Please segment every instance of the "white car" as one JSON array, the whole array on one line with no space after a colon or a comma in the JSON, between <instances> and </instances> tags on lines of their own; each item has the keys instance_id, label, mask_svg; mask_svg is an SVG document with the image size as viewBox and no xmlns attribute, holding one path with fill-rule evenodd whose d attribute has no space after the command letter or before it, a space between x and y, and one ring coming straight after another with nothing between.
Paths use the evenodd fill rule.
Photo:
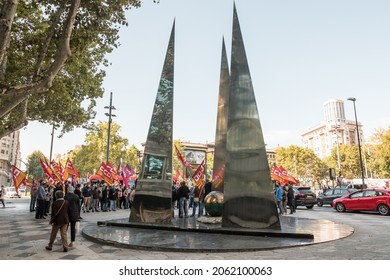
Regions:
<instances>
[{"instance_id":1,"label":"white car","mask_svg":"<svg viewBox=\"0 0 390 280\"><path fill-rule=\"evenodd\" d=\"M18 198L20 197L17 193L15 189L15 187L6 187L5 190L5 195L3 195L7 198Z\"/></svg>"}]
</instances>

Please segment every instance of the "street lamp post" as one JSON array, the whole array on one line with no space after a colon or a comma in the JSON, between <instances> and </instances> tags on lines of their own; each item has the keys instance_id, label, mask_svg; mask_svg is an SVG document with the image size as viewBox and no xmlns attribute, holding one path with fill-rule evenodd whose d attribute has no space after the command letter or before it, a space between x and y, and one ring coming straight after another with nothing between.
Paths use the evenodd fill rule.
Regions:
<instances>
[{"instance_id":1,"label":"street lamp post","mask_svg":"<svg viewBox=\"0 0 390 280\"><path fill-rule=\"evenodd\" d=\"M109 156L110 140L110 134L112 119L112 117L116 117L117 116L112 114L112 110L113 110L117 109L113 106L112 105L112 97L113 93L111 91L110 93L110 104L111 105L103 107L106 109L109 109L109 112L104 114L109 117L108 124L108 130L107 143L106 158L106 162L110 161L109 160Z\"/></svg>"},{"instance_id":2,"label":"street lamp post","mask_svg":"<svg viewBox=\"0 0 390 280\"><path fill-rule=\"evenodd\" d=\"M356 104L355 106L356 98L351 97L346 100L348 100L353 102L354 108L355 119L357 135L358 145L359 154L360 166L362 178L362 183L364 189L365 184L364 179L364 171L362 157L361 149L360 138L358 124L356 109Z\"/></svg>"},{"instance_id":3,"label":"street lamp post","mask_svg":"<svg viewBox=\"0 0 390 280\"><path fill-rule=\"evenodd\" d=\"M54 134L56 127L56 126L54 123L52 126L51 140L50 153L49 162L51 162L52 158L53 145L54 139Z\"/></svg>"},{"instance_id":4,"label":"street lamp post","mask_svg":"<svg viewBox=\"0 0 390 280\"><path fill-rule=\"evenodd\" d=\"M339 178L341 175L341 169L340 154L339 143L339 139L338 137L340 125L336 124L338 125L333 126L336 132L336 141L337 155L338 169L337 182L339 186L340 180L339 182Z\"/></svg>"},{"instance_id":5,"label":"street lamp post","mask_svg":"<svg viewBox=\"0 0 390 280\"><path fill-rule=\"evenodd\" d=\"M338 136L339 132L340 125L335 125L337 126L334 126L336 133L336 142L337 154L338 168L339 174L340 176L341 168L340 157L339 140Z\"/></svg>"}]
</instances>

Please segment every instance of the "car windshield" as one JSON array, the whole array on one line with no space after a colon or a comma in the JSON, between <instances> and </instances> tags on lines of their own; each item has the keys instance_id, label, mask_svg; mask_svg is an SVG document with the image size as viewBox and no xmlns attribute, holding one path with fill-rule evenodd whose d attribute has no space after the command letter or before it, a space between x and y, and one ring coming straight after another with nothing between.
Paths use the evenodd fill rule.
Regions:
<instances>
[{"instance_id":1,"label":"car windshield","mask_svg":"<svg viewBox=\"0 0 390 280\"><path fill-rule=\"evenodd\" d=\"M312 193L312 190L309 188L305 188L307 187L303 188L298 188L298 191L304 194L311 193Z\"/></svg>"}]
</instances>

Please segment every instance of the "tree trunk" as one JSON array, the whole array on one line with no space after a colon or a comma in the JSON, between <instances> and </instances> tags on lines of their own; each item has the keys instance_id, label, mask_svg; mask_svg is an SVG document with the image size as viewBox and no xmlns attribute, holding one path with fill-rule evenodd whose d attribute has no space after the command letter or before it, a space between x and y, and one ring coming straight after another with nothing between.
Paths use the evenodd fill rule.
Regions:
<instances>
[{"instance_id":1,"label":"tree trunk","mask_svg":"<svg viewBox=\"0 0 390 280\"><path fill-rule=\"evenodd\" d=\"M21 103L27 100L29 96L47 91L52 85L52 83L58 73L71 55L70 44L70 40L77 12L79 8L81 0L72 0L69 9L66 22L64 26L61 39L59 43L59 47L53 59L53 62L48 70L43 75L42 79L20 86L12 87L8 88L4 87L0 90L0 98L5 97L10 98L10 102L7 102L6 106L0 109L0 118L4 117L17 107ZM0 40L0 48L3 47L1 44L3 41L4 47L4 51L0 49L0 59L4 57L6 44L4 38ZM14 4L16 12L16 8L17 0L8 0L9 4ZM18 126L26 123L26 119L21 118ZM5 129L10 131L8 134L15 130L11 127ZM36 70L39 72L39 61L38 61ZM58 13L62 11L60 6ZM2 35L0 26L0 38ZM1 66L1 59L0 64Z\"/></svg>"},{"instance_id":2,"label":"tree trunk","mask_svg":"<svg viewBox=\"0 0 390 280\"><path fill-rule=\"evenodd\" d=\"M9 42L11 32L11 28L14 18L18 4L18 0L5 0L0 8L0 83L4 83L5 63L7 56L7 50Z\"/></svg>"}]
</instances>

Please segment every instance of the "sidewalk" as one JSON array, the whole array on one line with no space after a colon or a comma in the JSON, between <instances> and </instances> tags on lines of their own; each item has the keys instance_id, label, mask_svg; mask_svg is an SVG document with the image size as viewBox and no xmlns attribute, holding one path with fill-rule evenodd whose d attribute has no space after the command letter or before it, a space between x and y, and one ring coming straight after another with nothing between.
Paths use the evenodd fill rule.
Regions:
<instances>
[{"instance_id":1,"label":"sidewalk","mask_svg":"<svg viewBox=\"0 0 390 280\"><path fill-rule=\"evenodd\" d=\"M354 234L346 238L330 242L313 245L282 249L248 252L201 253L173 252L127 249L94 243L77 234L75 246L66 253L62 252L62 245L54 245L53 251L44 250L49 238L51 228L47 220L35 220L35 212L29 212L29 198L13 199L6 200L6 208L0 208L0 260L130 260L173 260L177 259L186 260L205 260L209 259L220 260L228 259L233 260L255 259L274 260L309 260L346 260L350 259L383 260L390 260L390 240L388 236L390 225L390 217L369 214L349 213L337 213L333 211L321 209L316 207L312 210L301 209L297 211L296 216L304 218L333 220L353 226L355 230ZM96 225L97 221L125 218L129 217L129 209L120 209L115 212L82 213L81 228L88 225Z\"/></svg>"}]
</instances>

